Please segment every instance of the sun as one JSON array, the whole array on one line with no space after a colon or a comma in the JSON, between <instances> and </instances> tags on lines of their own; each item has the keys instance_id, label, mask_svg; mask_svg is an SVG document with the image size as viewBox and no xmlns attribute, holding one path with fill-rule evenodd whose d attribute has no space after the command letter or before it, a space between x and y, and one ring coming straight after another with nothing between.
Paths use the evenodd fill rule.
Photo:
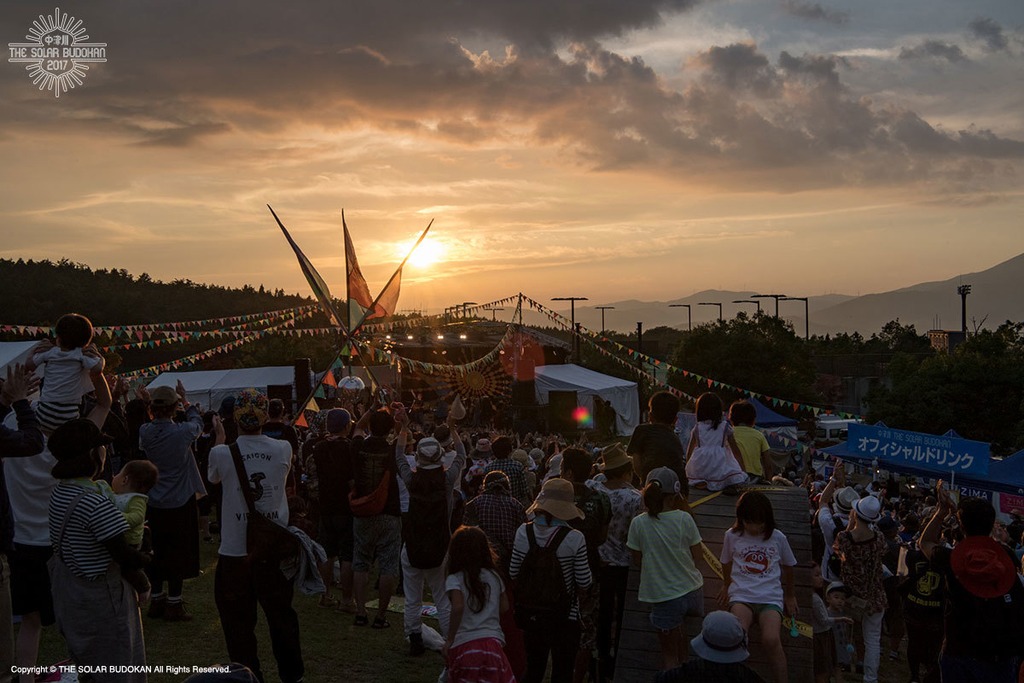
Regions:
<instances>
[{"instance_id":1,"label":"sun","mask_svg":"<svg viewBox=\"0 0 1024 683\"><path fill-rule=\"evenodd\" d=\"M417 247L410 257L408 263L413 266L421 268L429 267L440 262L444 261L446 250L445 246L439 241L433 240L428 237ZM397 247L400 254L400 258L404 258L413 244L407 241Z\"/></svg>"}]
</instances>

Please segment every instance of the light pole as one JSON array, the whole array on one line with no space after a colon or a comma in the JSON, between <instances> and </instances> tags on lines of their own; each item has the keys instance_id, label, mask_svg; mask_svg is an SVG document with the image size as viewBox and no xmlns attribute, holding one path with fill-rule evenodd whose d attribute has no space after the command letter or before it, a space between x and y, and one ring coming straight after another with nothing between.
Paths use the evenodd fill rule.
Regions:
<instances>
[{"instance_id":1,"label":"light pole","mask_svg":"<svg viewBox=\"0 0 1024 683\"><path fill-rule=\"evenodd\" d=\"M605 320L605 311L614 309L614 306L596 306L597 309L601 310L601 331L603 335L606 331Z\"/></svg>"},{"instance_id":2,"label":"light pole","mask_svg":"<svg viewBox=\"0 0 1024 683\"><path fill-rule=\"evenodd\" d=\"M500 307L494 307L488 308L486 307L482 310L487 310L492 312L492 321L496 321L496 312L505 310L504 308Z\"/></svg>"},{"instance_id":3,"label":"light pole","mask_svg":"<svg viewBox=\"0 0 1024 683\"><path fill-rule=\"evenodd\" d=\"M751 295L751 299L767 298L771 298L775 299L775 317L778 318L779 312L778 303L780 299L786 298L786 294L754 294L756 295Z\"/></svg>"},{"instance_id":4,"label":"light pole","mask_svg":"<svg viewBox=\"0 0 1024 683\"><path fill-rule=\"evenodd\" d=\"M687 309L688 315L688 330L692 331L692 312L690 304L670 304L669 307L683 307Z\"/></svg>"},{"instance_id":5,"label":"light pole","mask_svg":"<svg viewBox=\"0 0 1024 683\"><path fill-rule=\"evenodd\" d=\"M805 309L805 339L809 339L809 310L808 297L782 297L781 300L790 301L803 301Z\"/></svg>"},{"instance_id":6,"label":"light pole","mask_svg":"<svg viewBox=\"0 0 1024 683\"><path fill-rule=\"evenodd\" d=\"M966 339L967 333L967 296L971 293L972 285L970 284L965 284L957 287L957 294L962 298L962 333Z\"/></svg>"},{"instance_id":7,"label":"light pole","mask_svg":"<svg viewBox=\"0 0 1024 683\"><path fill-rule=\"evenodd\" d=\"M468 314L468 306L477 304L477 302L468 301L458 305L462 310L462 318L466 318Z\"/></svg>"},{"instance_id":8,"label":"light pole","mask_svg":"<svg viewBox=\"0 0 1024 683\"><path fill-rule=\"evenodd\" d=\"M578 362L579 358L578 349L578 336L575 334L576 330L574 307L576 301L588 301L587 297L574 297L555 297L550 300L555 301L570 301L571 307L571 329L574 334L572 336L572 340L573 358L574 362Z\"/></svg>"},{"instance_id":9,"label":"light pole","mask_svg":"<svg viewBox=\"0 0 1024 683\"><path fill-rule=\"evenodd\" d=\"M732 303L737 304L743 304L745 303L756 304L757 308L757 313L760 314L762 310L760 301L753 300L747 299L749 300L733 300Z\"/></svg>"},{"instance_id":10,"label":"light pole","mask_svg":"<svg viewBox=\"0 0 1024 683\"><path fill-rule=\"evenodd\" d=\"M720 323L723 319L723 307L722 303L716 302L699 302L698 305L717 306L719 312L718 317Z\"/></svg>"}]
</instances>

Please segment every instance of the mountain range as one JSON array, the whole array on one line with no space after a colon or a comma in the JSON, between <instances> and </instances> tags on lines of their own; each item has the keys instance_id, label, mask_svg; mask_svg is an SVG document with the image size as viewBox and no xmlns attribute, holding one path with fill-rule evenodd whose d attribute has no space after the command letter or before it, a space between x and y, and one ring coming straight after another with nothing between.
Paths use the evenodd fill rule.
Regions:
<instances>
[{"instance_id":1,"label":"mountain range","mask_svg":"<svg viewBox=\"0 0 1024 683\"><path fill-rule=\"evenodd\" d=\"M1023 321L1024 315L1024 253L986 270L940 281L927 282L887 292L855 296L836 294L808 297L809 334L858 332L867 337L880 330L885 323L898 318L902 324L912 324L922 333L932 329L959 330L961 326L961 299L957 291L959 284L972 285L967 301L967 326L969 331L979 328L994 329L1007 320ZM750 300L755 291L703 290L685 298L651 302L631 300L576 306L575 320L591 330L601 330L601 312L596 306L612 306L605 313L605 329L626 332L635 332L637 322L643 322L645 330L660 326L687 328L687 309L671 305L690 305L693 326L708 322L718 317L718 306L701 303L722 303L722 314L725 319L733 318L739 311L756 312L756 304L732 302L739 300ZM798 333L805 331L804 301L779 301L778 314L791 322ZM772 298L761 298L761 306L766 313L774 314L776 303ZM534 313L524 312L524 323L542 324L545 319ZM568 316L569 310L548 302L549 307Z\"/></svg>"}]
</instances>

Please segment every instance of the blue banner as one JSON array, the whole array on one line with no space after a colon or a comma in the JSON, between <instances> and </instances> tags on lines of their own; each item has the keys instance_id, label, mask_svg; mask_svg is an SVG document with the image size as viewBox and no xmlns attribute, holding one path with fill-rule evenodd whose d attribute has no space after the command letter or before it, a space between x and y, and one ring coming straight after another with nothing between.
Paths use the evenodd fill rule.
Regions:
<instances>
[{"instance_id":1,"label":"blue banner","mask_svg":"<svg viewBox=\"0 0 1024 683\"><path fill-rule=\"evenodd\" d=\"M887 464L908 466L940 473L951 473L983 476L988 473L990 454L989 444L971 440L906 431L851 422L848 426L847 448L861 458L878 459L880 468Z\"/></svg>"}]
</instances>

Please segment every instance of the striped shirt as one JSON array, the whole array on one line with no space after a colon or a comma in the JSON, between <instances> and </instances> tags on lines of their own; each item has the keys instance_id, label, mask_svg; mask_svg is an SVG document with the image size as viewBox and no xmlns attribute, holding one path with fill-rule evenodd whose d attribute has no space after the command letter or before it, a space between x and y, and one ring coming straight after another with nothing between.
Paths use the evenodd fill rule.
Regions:
<instances>
[{"instance_id":1,"label":"striped shirt","mask_svg":"<svg viewBox=\"0 0 1024 683\"><path fill-rule=\"evenodd\" d=\"M112 501L97 489L87 491L71 513L64 535L63 544L60 544L61 527L70 504L84 488L69 481L61 481L53 491L50 499L49 514L49 528L50 542L55 552L75 575L88 579L96 578L105 574L113 559L102 543L130 530L125 518Z\"/></svg>"},{"instance_id":2,"label":"striped shirt","mask_svg":"<svg viewBox=\"0 0 1024 683\"><path fill-rule=\"evenodd\" d=\"M570 610L569 619L575 621L581 619L576 596L578 589L589 587L592 583L592 575L588 561L585 538L582 533L576 530L570 530L558 548L556 554L561 566L566 587L572 597L572 605ZM513 545L510 573L511 578L516 579L530 546L525 524L518 528ZM534 523L534 532L538 546L546 547L559 527L555 525L550 526Z\"/></svg>"}]
</instances>

